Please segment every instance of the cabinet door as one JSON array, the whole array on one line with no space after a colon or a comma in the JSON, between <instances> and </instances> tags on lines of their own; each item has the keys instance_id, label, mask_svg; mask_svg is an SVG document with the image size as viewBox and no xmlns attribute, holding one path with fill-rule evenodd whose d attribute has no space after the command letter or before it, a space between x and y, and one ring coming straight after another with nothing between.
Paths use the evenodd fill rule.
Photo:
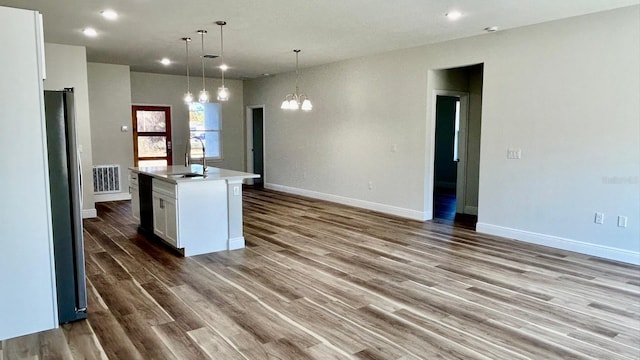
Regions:
<instances>
[{"instance_id":1,"label":"cabinet door","mask_svg":"<svg viewBox=\"0 0 640 360\"><path fill-rule=\"evenodd\" d=\"M169 242L179 249L180 246L178 239L178 224L177 209L177 205L175 200L171 198L163 198L164 203L165 219L166 228L165 235L165 240Z\"/></svg>"},{"instance_id":2,"label":"cabinet door","mask_svg":"<svg viewBox=\"0 0 640 360\"><path fill-rule=\"evenodd\" d=\"M164 239L165 237L166 226L166 222L165 218L166 218L164 206L164 200L161 196L154 192L152 197L153 201L153 225L154 233Z\"/></svg>"},{"instance_id":3,"label":"cabinet door","mask_svg":"<svg viewBox=\"0 0 640 360\"><path fill-rule=\"evenodd\" d=\"M131 201L132 215L138 222L139 224L140 218L140 206L139 191L137 186L131 185L130 187Z\"/></svg>"}]
</instances>

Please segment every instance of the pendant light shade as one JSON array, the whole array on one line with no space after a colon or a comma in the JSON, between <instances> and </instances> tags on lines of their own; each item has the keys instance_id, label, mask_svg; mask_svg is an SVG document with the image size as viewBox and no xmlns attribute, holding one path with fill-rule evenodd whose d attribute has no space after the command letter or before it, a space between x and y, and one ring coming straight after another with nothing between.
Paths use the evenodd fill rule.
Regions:
<instances>
[{"instance_id":1,"label":"pendant light shade","mask_svg":"<svg viewBox=\"0 0 640 360\"><path fill-rule=\"evenodd\" d=\"M202 77L202 89L199 94L198 101L201 103L205 103L209 102L209 94L207 90L206 91L205 80L204 57L204 35L208 32L205 30L200 30L196 31L201 35L201 55Z\"/></svg>"},{"instance_id":2,"label":"pendant light shade","mask_svg":"<svg viewBox=\"0 0 640 360\"><path fill-rule=\"evenodd\" d=\"M223 28L226 24L226 21L217 21L216 24L220 26L220 59L221 63L219 67L221 71L221 79L222 83L217 92L217 101L229 101L229 90L225 87L224 78L225 72L228 68L224 61L224 47L223 32Z\"/></svg>"},{"instance_id":3,"label":"pendant light shade","mask_svg":"<svg viewBox=\"0 0 640 360\"><path fill-rule=\"evenodd\" d=\"M294 93L287 95L281 105L281 109L288 110L296 110L300 109L304 111L308 111L312 110L312 104L309 98L304 94L300 94L298 85L299 77L299 63L298 56L301 50L297 49L292 50L296 55L296 76L295 89Z\"/></svg>"},{"instance_id":4,"label":"pendant light shade","mask_svg":"<svg viewBox=\"0 0 640 360\"><path fill-rule=\"evenodd\" d=\"M191 92L190 91L190 84L189 63L189 43L192 39L188 37L185 37L181 39L185 42L186 52L186 67L187 87L187 91L184 95L183 99L186 104L188 105L192 103L193 101L193 96Z\"/></svg>"}]
</instances>

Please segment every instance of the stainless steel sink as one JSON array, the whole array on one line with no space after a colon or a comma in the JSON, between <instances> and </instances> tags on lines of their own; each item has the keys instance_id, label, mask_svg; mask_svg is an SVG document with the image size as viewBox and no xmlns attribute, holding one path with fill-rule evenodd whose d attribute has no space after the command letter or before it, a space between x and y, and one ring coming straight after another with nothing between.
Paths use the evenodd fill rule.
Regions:
<instances>
[{"instance_id":1,"label":"stainless steel sink","mask_svg":"<svg viewBox=\"0 0 640 360\"><path fill-rule=\"evenodd\" d=\"M204 177L204 175L202 174L195 173L189 172L185 172L187 173L175 173L167 174L168 177L173 178L189 178L200 177Z\"/></svg>"}]
</instances>

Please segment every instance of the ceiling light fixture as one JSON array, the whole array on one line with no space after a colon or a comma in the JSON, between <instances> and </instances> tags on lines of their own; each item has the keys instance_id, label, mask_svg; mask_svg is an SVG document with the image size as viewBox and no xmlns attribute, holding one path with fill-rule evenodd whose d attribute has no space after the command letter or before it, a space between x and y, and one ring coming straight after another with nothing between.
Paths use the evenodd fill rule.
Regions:
<instances>
[{"instance_id":1,"label":"ceiling light fixture","mask_svg":"<svg viewBox=\"0 0 640 360\"><path fill-rule=\"evenodd\" d=\"M190 84L189 63L189 43L192 39L188 37L185 37L181 39L185 42L186 52L186 67L187 87L187 91L184 95L183 101L188 105L190 105L193 101L193 96L191 92L190 91Z\"/></svg>"},{"instance_id":2,"label":"ceiling light fixture","mask_svg":"<svg viewBox=\"0 0 640 360\"><path fill-rule=\"evenodd\" d=\"M167 66L171 64L171 60L167 58L162 58L160 62L164 65Z\"/></svg>"},{"instance_id":3,"label":"ceiling light fixture","mask_svg":"<svg viewBox=\"0 0 640 360\"><path fill-rule=\"evenodd\" d=\"M108 9L105 10L101 12L101 14L105 19L110 20L115 20L118 18L118 14L114 10Z\"/></svg>"},{"instance_id":4,"label":"ceiling light fixture","mask_svg":"<svg viewBox=\"0 0 640 360\"><path fill-rule=\"evenodd\" d=\"M228 88L225 87L224 81L224 77L225 71L229 68L224 62L224 56L223 51L224 47L223 38L223 26L227 24L225 21L216 21L216 24L220 26L220 42L221 46L220 57L221 64L219 67L221 71L221 75L222 85L218 88L217 97L217 101L229 101L229 93Z\"/></svg>"},{"instance_id":5,"label":"ceiling light fixture","mask_svg":"<svg viewBox=\"0 0 640 360\"><path fill-rule=\"evenodd\" d=\"M97 35L97 31L95 29L88 27L90 28L87 28L83 29L83 34L89 37L96 37Z\"/></svg>"},{"instance_id":6,"label":"ceiling light fixture","mask_svg":"<svg viewBox=\"0 0 640 360\"><path fill-rule=\"evenodd\" d=\"M456 11L452 11L450 12L445 14L446 17L451 20L455 20L459 19L462 15L460 12Z\"/></svg>"},{"instance_id":7,"label":"ceiling light fixture","mask_svg":"<svg viewBox=\"0 0 640 360\"><path fill-rule=\"evenodd\" d=\"M301 109L304 111L308 111L312 110L312 106L311 102L308 97L304 94L300 94L298 85L299 75L299 63L298 56L301 50L297 49L292 50L296 55L296 76L295 89L294 93L287 95L281 105L281 109L290 110L296 110Z\"/></svg>"},{"instance_id":8,"label":"ceiling light fixture","mask_svg":"<svg viewBox=\"0 0 640 360\"><path fill-rule=\"evenodd\" d=\"M204 57L204 35L208 32L205 30L200 30L196 31L201 35L201 55L202 75L202 79L203 87L199 94L198 102L202 103L207 103L209 100L209 94L206 90L205 84L205 80Z\"/></svg>"}]
</instances>

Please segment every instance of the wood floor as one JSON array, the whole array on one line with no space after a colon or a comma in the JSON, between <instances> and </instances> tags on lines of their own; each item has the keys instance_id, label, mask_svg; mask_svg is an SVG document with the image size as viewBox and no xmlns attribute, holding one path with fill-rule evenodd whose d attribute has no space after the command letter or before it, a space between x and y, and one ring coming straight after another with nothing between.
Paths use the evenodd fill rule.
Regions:
<instances>
[{"instance_id":1,"label":"wood floor","mask_svg":"<svg viewBox=\"0 0 640 360\"><path fill-rule=\"evenodd\" d=\"M99 218L85 221L86 260L89 300L88 320L66 325L59 329L0 342L0 360L27 359L403 359L640 359L640 267L478 234L470 230L432 222L415 222L348 207L269 191L248 189L245 193L244 227L248 248L241 250L184 258L137 234L127 201L97 204Z\"/></svg>"}]
</instances>

